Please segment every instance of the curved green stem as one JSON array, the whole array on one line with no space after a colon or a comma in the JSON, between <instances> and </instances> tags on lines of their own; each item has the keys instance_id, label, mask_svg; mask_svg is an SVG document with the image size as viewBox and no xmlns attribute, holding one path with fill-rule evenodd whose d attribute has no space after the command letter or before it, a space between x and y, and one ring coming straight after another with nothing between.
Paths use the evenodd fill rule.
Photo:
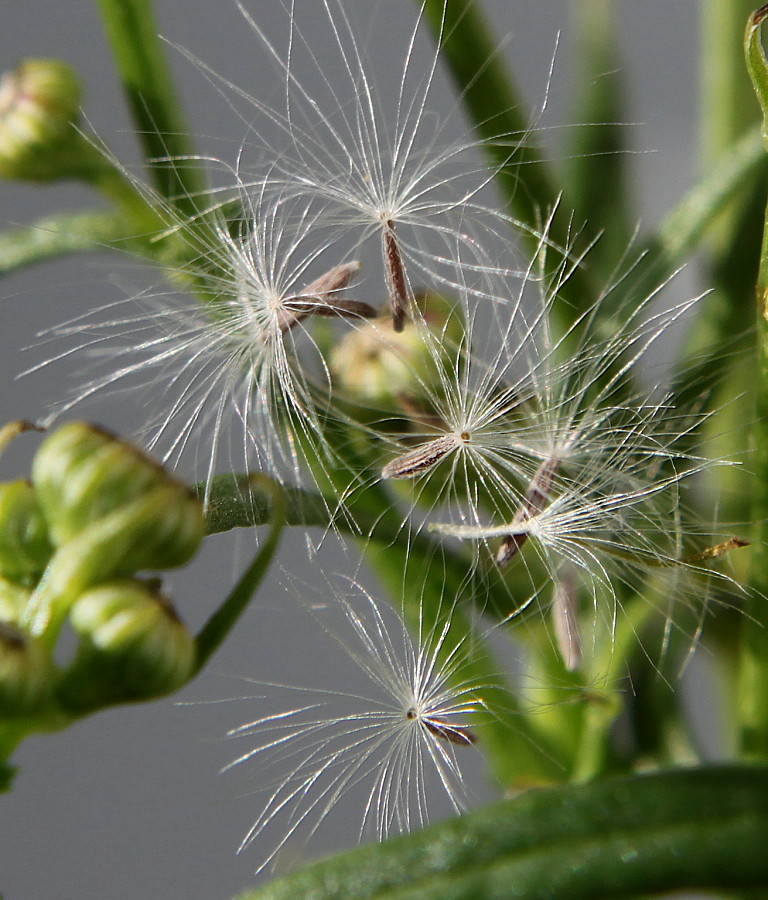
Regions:
<instances>
[{"instance_id":1,"label":"curved green stem","mask_svg":"<svg viewBox=\"0 0 768 900\"><path fill-rule=\"evenodd\" d=\"M283 528L286 523L286 506L281 489L275 482L264 476L254 475L247 480L270 498L270 531L264 544L260 547L253 560L223 603L212 615L196 637L196 653L195 674L201 670L223 642L247 606L266 573L278 547Z\"/></svg>"}]
</instances>

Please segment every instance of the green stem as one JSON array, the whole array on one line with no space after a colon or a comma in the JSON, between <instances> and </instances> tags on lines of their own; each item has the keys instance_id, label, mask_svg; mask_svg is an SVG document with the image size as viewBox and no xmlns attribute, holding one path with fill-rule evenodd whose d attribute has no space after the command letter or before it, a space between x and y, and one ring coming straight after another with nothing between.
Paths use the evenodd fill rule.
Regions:
<instances>
[{"instance_id":1,"label":"green stem","mask_svg":"<svg viewBox=\"0 0 768 900\"><path fill-rule=\"evenodd\" d=\"M191 162L192 147L159 37L151 0L97 0L106 32L139 138L156 188L162 197L172 202L184 214L195 213L194 197L204 186L198 170Z\"/></svg>"},{"instance_id":2,"label":"green stem","mask_svg":"<svg viewBox=\"0 0 768 900\"><path fill-rule=\"evenodd\" d=\"M253 560L223 603L213 614L196 637L196 653L195 674L201 670L223 642L247 606L267 571L278 547L283 528L286 522L286 506L282 491L276 483L267 477L255 475L248 479L250 483L261 488L262 492L269 496L271 511L271 527L268 537L256 554Z\"/></svg>"},{"instance_id":3,"label":"green stem","mask_svg":"<svg viewBox=\"0 0 768 900\"><path fill-rule=\"evenodd\" d=\"M579 746L571 775L572 780L578 782L589 781L605 773L610 757L610 733L614 722L622 707L620 692L621 681L628 676L628 660L635 649L641 632L655 611L652 603L639 595L622 605L621 615L617 619L615 627L602 634L599 647L590 666L592 679L600 687L593 691L593 699L586 707L582 723Z\"/></svg>"},{"instance_id":4,"label":"green stem","mask_svg":"<svg viewBox=\"0 0 768 900\"><path fill-rule=\"evenodd\" d=\"M490 806L406 837L341 854L240 896L239 900L432 900L503 900L513 895L528 900L597 900L639 896L687 888L722 890L768 888L768 858L764 846L768 825L768 771L763 768L724 767L695 770L685 770L528 792L517 799Z\"/></svg>"},{"instance_id":5,"label":"green stem","mask_svg":"<svg viewBox=\"0 0 768 900\"><path fill-rule=\"evenodd\" d=\"M590 253L590 266L598 264L601 282L609 280L618 260L622 259L632 235L628 189L627 114L618 48L615 0L582 0L571 8L577 51L577 65L573 81L577 88L575 108L568 120L576 124L571 130L566 165L566 201L588 225L590 233L602 232L600 239Z\"/></svg>"},{"instance_id":6,"label":"green stem","mask_svg":"<svg viewBox=\"0 0 768 900\"><path fill-rule=\"evenodd\" d=\"M274 500L273 488L268 486L267 479L256 479L249 475L222 474L213 477L210 482L195 484L194 489L198 496L206 501L206 534L224 533L235 528L251 527L269 524L271 507ZM298 488L283 488L279 494L284 525L310 527L328 525L328 510L321 497Z\"/></svg>"},{"instance_id":7,"label":"green stem","mask_svg":"<svg viewBox=\"0 0 768 900\"><path fill-rule=\"evenodd\" d=\"M699 57L700 63L700 130L701 163L707 168L724 154L738 137L755 121L756 117L748 78L743 66L743 23L755 5L754 0L702 0L700 6L701 40Z\"/></svg>"},{"instance_id":8,"label":"green stem","mask_svg":"<svg viewBox=\"0 0 768 900\"><path fill-rule=\"evenodd\" d=\"M512 214L530 229L531 233L523 236L536 248L538 241L535 235L549 215L553 213L548 237L552 244L553 272L564 262L557 249L568 250L572 242L570 213L559 204L560 191L535 139L535 133L524 111L525 106L518 91L498 54L498 49L475 0L425 0L424 13L440 43L441 54L448 65L475 130L497 172L497 183ZM560 291L572 316L592 303L598 294L584 268L576 267Z\"/></svg>"},{"instance_id":9,"label":"green stem","mask_svg":"<svg viewBox=\"0 0 768 900\"><path fill-rule=\"evenodd\" d=\"M756 411L752 428L753 452L749 463L755 479L752 504L753 540L750 577L751 597L744 621L741 666L741 721L742 751L746 758L768 759L768 604L765 599L768 594L768 208L766 215L757 288L757 353L758 357ZM768 14L768 5L749 17L745 36L745 51L747 64L764 116L763 134L765 139L768 132L768 67L760 39L760 26Z\"/></svg>"}]
</instances>

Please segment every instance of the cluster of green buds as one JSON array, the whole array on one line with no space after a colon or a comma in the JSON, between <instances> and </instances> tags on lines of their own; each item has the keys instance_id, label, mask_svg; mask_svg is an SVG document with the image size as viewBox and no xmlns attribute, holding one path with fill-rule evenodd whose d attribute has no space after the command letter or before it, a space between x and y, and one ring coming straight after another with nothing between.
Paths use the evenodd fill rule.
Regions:
<instances>
[{"instance_id":1,"label":"cluster of green buds","mask_svg":"<svg viewBox=\"0 0 768 900\"><path fill-rule=\"evenodd\" d=\"M195 554L204 533L202 507L187 487L169 476L160 466L123 441L89 424L74 422L58 428L44 439L33 459L31 478L0 483L0 750L8 751L29 731L61 727L77 717L115 703L146 700L175 690L191 677L195 663L195 641L182 624L155 577L139 577L137 573L156 572L185 564ZM56 654L62 627L67 620L78 641L70 660L61 663ZM14 425L0 431L0 446L11 434L24 428Z\"/></svg>"}]
</instances>

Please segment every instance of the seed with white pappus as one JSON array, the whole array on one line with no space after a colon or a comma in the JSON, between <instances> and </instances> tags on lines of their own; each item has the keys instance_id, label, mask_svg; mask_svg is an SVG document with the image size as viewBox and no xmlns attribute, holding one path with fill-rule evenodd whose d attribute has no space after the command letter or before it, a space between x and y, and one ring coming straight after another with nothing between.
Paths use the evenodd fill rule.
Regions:
<instances>
[{"instance_id":1,"label":"seed with white pappus","mask_svg":"<svg viewBox=\"0 0 768 900\"><path fill-rule=\"evenodd\" d=\"M335 296L348 285L350 278L360 270L360 263L356 261L335 266L309 284L297 296L285 298L277 315L277 327L280 332L286 332L299 322L309 316L375 318L378 314L375 308L364 302L339 298Z\"/></svg>"},{"instance_id":2,"label":"seed with white pappus","mask_svg":"<svg viewBox=\"0 0 768 900\"><path fill-rule=\"evenodd\" d=\"M413 478L437 465L444 458L463 443L467 442L471 436L463 431L460 435L450 434L438 438L394 459L382 469L382 477L386 479L402 479Z\"/></svg>"}]
</instances>

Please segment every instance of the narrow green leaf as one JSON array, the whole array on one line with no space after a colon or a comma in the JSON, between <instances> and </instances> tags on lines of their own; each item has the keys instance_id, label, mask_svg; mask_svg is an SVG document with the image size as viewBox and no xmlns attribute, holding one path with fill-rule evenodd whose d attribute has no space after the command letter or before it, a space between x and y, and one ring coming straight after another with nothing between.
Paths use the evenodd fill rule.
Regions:
<instances>
[{"instance_id":1,"label":"narrow green leaf","mask_svg":"<svg viewBox=\"0 0 768 900\"><path fill-rule=\"evenodd\" d=\"M13 229L0 233L0 275L6 274L23 267L52 258L78 252L89 252L112 248L132 252L142 256L149 255L149 248L146 242L135 236L135 231L121 214L94 210L46 216L29 225Z\"/></svg>"},{"instance_id":2,"label":"narrow green leaf","mask_svg":"<svg viewBox=\"0 0 768 900\"><path fill-rule=\"evenodd\" d=\"M529 792L518 798L491 806L408 837L368 846L322 861L299 872L242 895L239 900L504 900L512 896L526 900L598 900L689 888L732 890L768 887L768 856L765 852L765 836L768 832L768 770L761 768L718 767L698 770L681 770Z\"/></svg>"}]
</instances>

